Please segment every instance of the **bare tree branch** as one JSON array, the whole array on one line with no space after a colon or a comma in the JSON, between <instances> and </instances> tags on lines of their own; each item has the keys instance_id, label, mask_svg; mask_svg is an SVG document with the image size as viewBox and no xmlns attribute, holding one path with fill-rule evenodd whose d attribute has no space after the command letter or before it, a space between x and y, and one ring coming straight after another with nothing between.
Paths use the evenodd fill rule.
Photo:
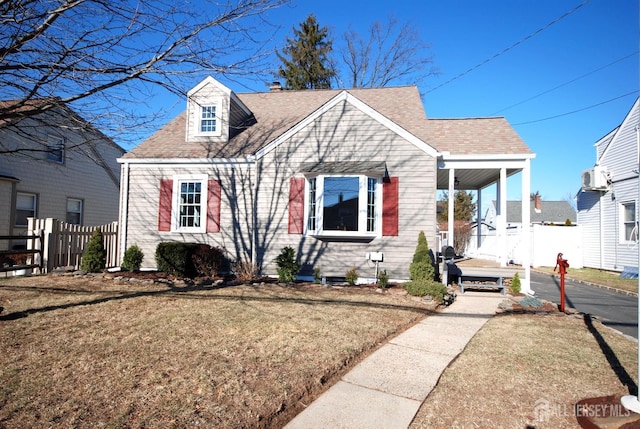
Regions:
<instances>
[{"instance_id":1,"label":"bare tree branch","mask_svg":"<svg viewBox=\"0 0 640 429\"><path fill-rule=\"evenodd\" d=\"M428 77L438 73L433 66L433 59L429 52L430 45L421 40L418 31L408 23L399 28L397 20L391 16L386 24L376 22L371 25L368 39L364 40L359 34L352 30L348 30L344 35L345 45L341 52L343 61L346 66L348 73L347 80L352 87L382 87L394 84L417 84Z\"/></svg>"},{"instance_id":2,"label":"bare tree branch","mask_svg":"<svg viewBox=\"0 0 640 429\"><path fill-rule=\"evenodd\" d=\"M262 62L268 56L263 47L274 29L262 18L267 11L291 0L201 0L197 1L149 0L2 0L0 6L0 85L3 89L3 100L12 102L0 104L0 125L7 126L67 104L107 134L113 136L137 128L149 119L132 116L125 106L148 100L150 94L162 89L183 96L193 84L193 79L184 79L185 75L193 74L201 78L204 73L230 76L262 73Z\"/></svg>"}]
</instances>

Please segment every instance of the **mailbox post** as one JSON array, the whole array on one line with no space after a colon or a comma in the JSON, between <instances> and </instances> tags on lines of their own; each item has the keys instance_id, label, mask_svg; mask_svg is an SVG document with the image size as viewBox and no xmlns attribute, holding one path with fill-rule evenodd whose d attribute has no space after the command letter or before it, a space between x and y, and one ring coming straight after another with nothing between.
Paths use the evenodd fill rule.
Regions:
<instances>
[{"instance_id":1,"label":"mailbox post","mask_svg":"<svg viewBox=\"0 0 640 429\"><path fill-rule=\"evenodd\" d=\"M562 258L563 254L558 252L556 265L554 269L554 273L557 270L560 275L560 311L563 312L565 311L565 278L566 270L569 266L568 260Z\"/></svg>"}]
</instances>

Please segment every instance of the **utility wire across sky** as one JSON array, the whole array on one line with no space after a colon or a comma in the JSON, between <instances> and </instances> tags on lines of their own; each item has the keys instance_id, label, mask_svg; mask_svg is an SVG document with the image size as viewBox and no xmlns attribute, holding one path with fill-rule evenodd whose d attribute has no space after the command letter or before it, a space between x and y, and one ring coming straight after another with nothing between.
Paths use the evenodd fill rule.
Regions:
<instances>
[{"instance_id":1,"label":"utility wire across sky","mask_svg":"<svg viewBox=\"0 0 640 429\"><path fill-rule=\"evenodd\" d=\"M574 8L535 31L526 36L508 47L481 62L465 71L439 85L425 92L427 94L436 90L468 74L486 64L530 39L534 37L554 24L569 16L588 3L591 0L585 0Z\"/></svg>"}]
</instances>

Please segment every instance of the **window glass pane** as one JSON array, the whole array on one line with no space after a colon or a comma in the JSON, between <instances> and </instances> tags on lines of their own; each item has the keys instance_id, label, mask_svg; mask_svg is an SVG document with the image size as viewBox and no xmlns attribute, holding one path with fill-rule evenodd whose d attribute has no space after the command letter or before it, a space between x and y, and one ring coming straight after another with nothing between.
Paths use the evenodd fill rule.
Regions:
<instances>
[{"instance_id":1,"label":"window glass pane","mask_svg":"<svg viewBox=\"0 0 640 429\"><path fill-rule=\"evenodd\" d=\"M201 115L201 132L205 133L208 132L216 132L216 106L202 106Z\"/></svg>"},{"instance_id":2,"label":"window glass pane","mask_svg":"<svg viewBox=\"0 0 640 429\"><path fill-rule=\"evenodd\" d=\"M316 178L310 178L309 181L309 196L308 219L308 230L312 231L316 231Z\"/></svg>"},{"instance_id":3,"label":"window glass pane","mask_svg":"<svg viewBox=\"0 0 640 429\"><path fill-rule=\"evenodd\" d=\"M36 217L36 195L30 194L22 194L18 193L16 201L16 209L15 226L27 226L28 224L27 217Z\"/></svg>"},{"instance_id":4,"label":"window glass pane","mask_svg":"<svg viewBox=\"0 0 640 429\"><path fill-rule=\"evenodd\" d=\"M625 204L624 207L624 214L625 222L631 222L635 221L635 203L631 203L629 204Z\"/></svg>"},{"instance_id":5,"label":"window glass pane","mask_svg":"<svg viewBox=\"0 0 640 429\"><path fill-rule=\"evenodd\" d=\"M64 140L61 138L53 136L48 136L48 146L47 159L54 162L60 163L64 163Z\"/></svg>"},{"instance_id":6,"label":"window glass pane","mask_svg":"<svg viewBox=\"0 0 640 429\"><path fill-rule=\"evenodd\" d=\"M367 197L367 231L371 232L375 231L375 206L376 202L375 197L376 183L376 179L368 178Z\"/></svg>"},{"instance_id":7,"label":"window glass pane","mask_svg":"<svg viewBox=\"0 0 640 429\"><path fill-rule=\"evenodd\" d=\"M325 177L324 185L323 230L358 231L359 177Z\"/></svg>"},{"instance_id":8,"label":"window glass pane","mask_svg":"<svg viewBox=\"0 0 640 429\"><path fill-rule=\"evenodd\" d=\"M79 225L81 224L82 214L82 200L74 199L67 199L67 210L66 219L67 223Z\"/></svg>"},{"instance_id":9,"label":"window glass pane","mask_svg":"<svg viewBox=\"0 0 640 429\"><path fill-rule=\"evenodd\" d=\"M201 182L183 182L180 186L180 190L179 225L181 227L200 227L201 218L200 215L201 209L200 205L201 201Z\"/></svg>"},{"instance_id":10,"label":"window glass pane","mask_svg":"<svg viewBox=\"0 0 640 429\"><path fill-rule=\"evenodd\" d=\"M629 203L623 205L624 215L624 222L625 240L628 241L636 240L637 236L636 225L636 218L635 203Z\"/></svg>"}]
</instances>

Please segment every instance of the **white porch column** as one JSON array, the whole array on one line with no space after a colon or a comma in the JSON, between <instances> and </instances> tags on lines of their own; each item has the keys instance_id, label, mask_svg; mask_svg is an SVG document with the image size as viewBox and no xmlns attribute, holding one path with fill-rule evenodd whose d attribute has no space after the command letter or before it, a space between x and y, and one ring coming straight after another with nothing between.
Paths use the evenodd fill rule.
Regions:
<instances>
[{"instance_id":1,"label":"white porch column","mask_svg":"<svg viewBox=\"0 0 640 429\"><path fill-rule=\"evenodd\" d=\"M480 257L480 252L479 252L482 242L482 196L481 198L482 190L477 188L477 199L476 206L477 210L476 215L477 233L476 242L476 258Z\"/></svg>"},{"instance_id":2,"label":"white porch column","mask_svg":"<svg viewBox=\"0 0 640 429\"><path fill-rule=\"evenodd\" d=\"M449 169L448 188L448 214L447 218L448 222L447 245L453 247L454 241L454 204L455 200L454 195L455 173L455 169Z\"/></svg>"},{"instance_id":3,"label":"white porch column","mask_svg":"<svg viewBox=\"0 0 640 429\"><path fill-rule=\"evenodd\" d=\"M527 294L533 294L535 293L531 288L530 276L531 272L531 231L530 208L530 159L526 159L524 168L522 170L522 207L522 227L521 231L522 237L522 246L523 250L522 255L522 265L525 271L524 278L521 279L521 292Z\"/></svg>"},{"instance_id":4,"label":"white porch column","mask_svg":"<svg viewBox=\"0 0 640 429\"><path fill-rule=\"evenodd\" d=\"M507 238L506 234L507 218L507 183L506 168L500 168L500 178L497 185L498 198L497 199L498 207L496 219L496 225L498 240L498 247L497 258L501 267L507 267Z\"/></svg>"}]
</instances>

